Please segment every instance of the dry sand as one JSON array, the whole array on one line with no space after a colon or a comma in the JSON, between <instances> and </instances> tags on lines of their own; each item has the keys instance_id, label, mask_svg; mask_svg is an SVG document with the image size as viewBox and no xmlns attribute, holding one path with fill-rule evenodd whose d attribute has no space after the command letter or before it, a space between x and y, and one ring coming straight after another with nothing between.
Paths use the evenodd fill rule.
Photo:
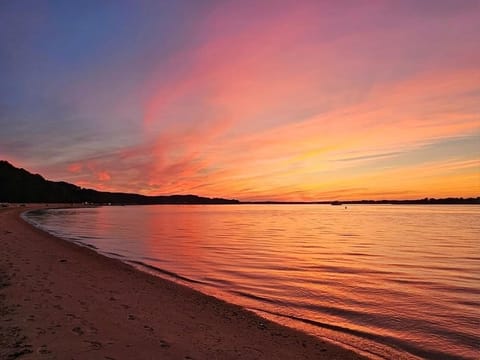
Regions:
<instances>
[{"instance_id":1,"label":"dry sand","mask_svg":"<svg viewBox=\"0 0 480 360\"><path fill-rule=\"evenodd\" d=\"M49 235L29 225L18 216L28 208L0 208L0 359L135 359L360 359L360 355L302 333L267 321L241 308L202 294L189 288L139 271L119 261L104 257L87 248L78 246Z\"/></svg>"}]
</instances>

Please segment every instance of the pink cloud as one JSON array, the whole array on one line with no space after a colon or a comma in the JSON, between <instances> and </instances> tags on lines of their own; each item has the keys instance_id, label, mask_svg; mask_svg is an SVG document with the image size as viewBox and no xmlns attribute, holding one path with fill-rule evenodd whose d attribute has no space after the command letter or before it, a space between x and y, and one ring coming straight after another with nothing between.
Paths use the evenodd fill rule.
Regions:
<instances>
[{"instance_id":1,"label":"pink cloud","mask_svg":"<svg viewBox=\"0 0 480 360\"><path fill-rule=\"evenodd\" d=\"M68 166L68 171L72 173L78 173L82 171L82 164L78 163L73 163Z\"/></svg>"},{"instance_id":2,"label":"pink cloud","mask_svg":"<svg viewBox=\"0 0 480 360\"><path fill-rule=\"evenodd\" d=\"M110 174L106 171L102 171L97 173L97 179L102 182L111 180L111 178Z\"/></svg>"}]
</instances>

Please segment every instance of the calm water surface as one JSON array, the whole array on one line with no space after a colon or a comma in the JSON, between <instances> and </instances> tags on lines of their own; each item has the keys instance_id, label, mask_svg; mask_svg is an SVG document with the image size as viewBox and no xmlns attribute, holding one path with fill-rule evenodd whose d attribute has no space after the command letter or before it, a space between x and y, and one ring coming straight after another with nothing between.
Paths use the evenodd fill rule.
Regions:
<instances>
[{"instance_id":1,"label":"calm water surface","mask_svg":"<svg viewBox=\"0 0 480 360\"><path fill-rule=\"evenodd\" d=\"M94 247L101 253L118 258L161 276L172 277L197 289L251 309L263 316L355 349L374 358L480 359L480 206L350 206L308 205L162 205L154 206L104 207L69 210L53 210L29 213L27 218L38 226L62 238Z\"/></svg>"}]
</instances>

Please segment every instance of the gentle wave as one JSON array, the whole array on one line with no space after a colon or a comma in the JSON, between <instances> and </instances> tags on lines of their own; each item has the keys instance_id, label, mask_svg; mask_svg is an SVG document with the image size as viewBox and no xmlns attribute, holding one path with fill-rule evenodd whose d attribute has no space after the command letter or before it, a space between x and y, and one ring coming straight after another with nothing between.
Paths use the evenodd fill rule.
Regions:
<instances>
[{"instance_id":1,"label":"gentle wave","mask_svg":"<svg viewBox=\"0 0 480 360\"><path fill-rule=\"evenodd\" d=\"M173 272L165 270L155 266L140 261L130 260L125 261L130 264L139 265L139 266L147 269L152 270L155 272L170 276L171 277L176 279L185 281L189 283L198 284L205 284L204 282L192 279L185 276L183 276Z\"/></svg>"},{"instance_id":2,"label":"gentle wave","mask_svg":"<svg viewBox=\"0 0 480 360\"><path fill-rule=\"evenodd\" d=\"M387 343L402 349L415 356L426 358L430 358L450 360L458 359L458 356L453 355L449 356L442 352L433 350L427 351L418 346L411 345L410 343L401 341L397 338L390 336L380 335L368 332L335 325L306 318L283 314L261 309L253 309L261 313L266 313L277 316L284 317L318 327L333 330L382 343ZM372 353L373 356L378 354Z\"/></svg>"}]
</instances>

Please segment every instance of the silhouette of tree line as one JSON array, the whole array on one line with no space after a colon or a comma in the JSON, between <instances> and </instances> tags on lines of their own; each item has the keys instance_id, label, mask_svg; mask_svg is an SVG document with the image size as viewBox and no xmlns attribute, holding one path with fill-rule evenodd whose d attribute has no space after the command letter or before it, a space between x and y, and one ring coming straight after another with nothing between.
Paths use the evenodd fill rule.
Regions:
<instances>
[{"instance_id":1,"label":"silhouette of tree line","mask_svg":"<svg viewBox=\"0 0 480 360\"><path fill-rule=\"evenodd\" d=\"M89 189L82 188L73 184L61 181L60 182L48 181L38 174L33 174L24 169L20 169L15 167L6 161L0 160L0 202L21 203L71 203L120 204L130 205L135 204L229 204L239 203L238 200L202 197L194 195L148 196L137 194L127 193L105 192Z\"/></svg>"}]
</instances>

